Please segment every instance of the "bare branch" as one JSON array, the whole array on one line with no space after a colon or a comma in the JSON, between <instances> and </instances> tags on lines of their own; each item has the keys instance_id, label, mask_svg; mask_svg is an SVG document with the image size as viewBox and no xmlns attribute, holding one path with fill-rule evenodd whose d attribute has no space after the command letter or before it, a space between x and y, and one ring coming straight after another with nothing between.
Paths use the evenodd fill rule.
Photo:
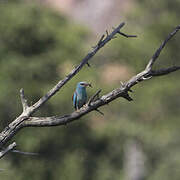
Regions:
<instances>
[{"instance_id":1,"label":"bare branch","mask_svg":"<svg viewBox=\"0 0 180 180\"><path fill-rule=\"evenodd\" d=\"M98 109L94 110L96 111L102 115L104 116L104 113Z\"/></svg>"},{"instance_id":2,"label":"bare branch","mask_svg":"<svg viewBox=\"0 0 180 180\"><path fill-rule=\"evenodd\" d=\"M132 100L128 93L132 87L140 82L151 78L155 76L165 75L166 74L179 70L180 68L179 66L175 66L170 68L153 71L152 66L158 57L161 51L167 42L177 33L180 28L180 26L176 27L176 29L171 33L168 36L152 57L144 70L131 78L131 79L118 88L113 90L107 94L95 99L99 94L100 90L89 100L86 106L84 106L79 110L67 115L62 116L42 117L29 117L50 98L56 93L71 79L81 70L84 65L88 63L88 62L98 51L101 48L108 42L115 37L116 34L120 32L120 29L125 25L122 22L118 27L113 30L114 31L105 37L101 38L101 39L93 50L87 54L80 64L76 68L72 70L70 74L65 78L57 83L57 85L53 87L50 91L37 102L31 106L27 108L22 114L6 127L0 134L0 148L9 141L21 128L33 126L32 127L56 126L64 125L78 119L83 116L92 111L96 111L100 112L98 108L107 104L111 102L120 97L122 97L130 101ZM23 93L21 94L22 104L24 104L24 97Z\"/></svg>"},{"instance_id":3,"label":"bare branch","mask_svg":"<svg viewBox=\"0 0 180 180\"><path fill-rule=\"evenodd\" d=\"M25 152L18 150L13 150L10 152L17 153L25 155L40 155L38 153L26 152Z\"/></svg>"},{"instance_id":4,"label":"bare branch","mask_svg":"<svg viewBox=\"0 0 180 180\"><path fill-rule=\"evenodd\" d=\"M88 113L94 110L97 111L98 108L107 104L111 102L119 97L122 97L127 99L129 98L124 97L127 92L128 87L127 86L124 90L124 87L120 87L103 96L94 102L91 103L91 106L84 106L80 109L79 110L72 113L71 114L59 117L58 116L48 117L31 117L27 120L29 121L24 121L23 124L24 127L37 127L50 126L54 126L65 125L73 121L78 119ZM133 100L131 99L129 99L129 100Z\"/></svg>"},{"instance_id":5,"label":"bare branch","mask_svg":"<svg viewBox=\"0 0 180 180\"><path fill-rule=\"evenodd\" d=\"M108 30L106 30L106 36L109 36Z\"/></svg>"},{"instance_id":6,"label":"bare branch","mask_svg":"<svg viewBox=\"0 0 180 180\"><path fill-rule=\"evenodd\" d=\"M104 39L104 35L98 42L98 43L95 48L86 55L78 66L71 71L64 79L59 81L52 89L35 103L33 105L26 107L26 102L25 100L23 91L21 89L21 99L23 106L23 113L18 117L3 130L0 134L0 147L1 147L13 137L20 129L24 127L24 121L26 120L35 112L46 102L54 95L70 80L80 71L85 64L87 64L90 59L103 47L111 40L115 37L114 36L120 31L120 29L126 24L123 22L108 35Z\"/></svg>"},{"instance_id":7,"label":"bare branch","mask_svg":"<svg viewBox=\"0 0 180 180\"><path fill-rule=\"evenodd\" d=\"M16 145L16 143L14 141L13 143L9 145L4 149L0 152L0 158L1 158L7 153L12 150L13 150L13 149Z\"/></svg>"},{"instance_id":8,"label":"bare branch","mask_svg":"<svg viewBox=\"0 0 180 180\"><path fill-rule=\"evenodd\" d=\"M118 33L123 36L127 38L132 37L137 37L137 35L128 35L119 31Z\"/></svg>"},{"instance_id":9,"label":"bare branch","mask_svg":"<svg viewBox=\"0 0 180 180\"><path fill-rule=\"evenodd\" d=\"M180 69L180 66L175 66L167 68L166 69L152 70L149 75L154 76L159 76L166 75L172 72L176 71Z\"/></svg>"},{"instance_id":10,"label":"bare branch","mask_svg":"<svg viewBox=\"0 0 180 180\"><path fill-rule=\"evenodd\" d=\"M88 104L88 106L94 101L96 97L99 98L99 95L102 90L101 89L97 91L89 100L87 104Z\"/></svg>"},{"instance_id":11,"label":"bare branch","mask_svg":"<svg viewBox=\"0 0 180 180\"><path fill-rule=\"evenodd\" d=\"M91 67L89 63L88 62L86 63L88 67Z\"/></svg>"},{"instance_id":12,"label":"bare branch","mask_svg":"<svg viewBox=\"0 0 180 180\"><path fill-rule=\"evenodd\" d=\"M104 36L103 34L98 42L98 43L91 52L88 53L77 67L71 71L69 75L67 76L62 80L57 83L52 89L37 102L32 106L30 115L31 114L34 112L50 98L56 93L71 79L80 71L85 64L87 64L90 59L106 44L116 35L125 24L123 21L117 28L115 28L104 40Z\"/></svg>"},{"instance_id":13,"label":"bare branch","mask_svg":"<svg viewBox=\"0 0 180 180\"><path fill-rule=\"evenodd\" d=\"M105 36L104 34L103 34L97 44L97 46L101 44Z\"/></svg>"},{"instance_id":14,"label":"bare branch","mask_svg":"<svg viewBox=\"0 0 180 180\"><path fill-rule=\"evenodd\" d=\"M155 71L152 70L152 67L155 62L159 56L162 50L170 39L180 30L180 25L176 27L167 37L156 51L148 63L145 69L145 70L134 76L126 83L126 85L129 89L130 88L136 84L141 81L150 79L153 76L158 76L163 75L179 70L179 66L175 66L170 68L157 70Z\"/></svg>"},{"instance_id":15,"label":"bare branch","mask_svg":"<svg viewBox=\"0 0 180 180\"><path fill-rule=\"evenodd\" d=\"M28 106L27 101L25 98L24 91L23 87L21 90L20 88L20 93L21 101L23 109L24 112L26 110Z\"/></svg>"},{"instance_id":16,"label":"bare branch","mask_svg":"<svg viewBox=\"0 0 180 180\"><path fill-rule=\"evenodd\" d=\"M90 99L87 104L87 105L91 104L91 106L86 106L82 108L78 111L68 115L66 115L62 117L47 117L43 118L33 117L30 118L29 121L24 122L25 127L26 126L52 126L63 125L80 118L82 116L94 110L97 111L98 108L107 104L117 98L122 97L128 100L128 101L132 101L133 99L129 96L128 91L132 91L130 88L142 81L148 80L149 79L155 76L165 75L166 74L179 70L180 68L179 66L176 66L165 69L162 69L154 71L151 70L146 68L141 72L134 76L128 81L126 83L122 83L120 88L118 88L103 96L95 101L93 100L96 96L96 94L99 94L99 91L93 96ZM173 33L178 31L172 31L174 32L169 34L165 41L167 44L167 41L171 38L168 38L176 33ZM161 45L156 52L160 52L162 49L162 45ZM158 50L161 49L160 51Z\"/></svg>"},{"instance_id":17,"label":"bare branch","mask_svg":"<svg viewBox=\"0 0 180 180\"><path fill-rule=\"evenodd\" d=\"M160 46L156 51L150 60L146 67L146 68L149 72L152 68L152 67L156 60L159 56L162 50L170 39L180 30L180 25L178 25L173 32L170 33Z\"/></svg>"}]
</instances>

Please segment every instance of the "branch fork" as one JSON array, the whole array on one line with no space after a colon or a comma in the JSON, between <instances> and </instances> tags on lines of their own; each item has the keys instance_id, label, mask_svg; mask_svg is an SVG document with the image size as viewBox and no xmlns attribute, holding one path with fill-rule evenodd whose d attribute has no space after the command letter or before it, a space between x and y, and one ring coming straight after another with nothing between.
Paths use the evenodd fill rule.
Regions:
<instances>
[{"instance_id":1,"label":"branch fork","mask_svg":"<svg viewBox=\"0 0 180 180\"><path fill-rule=\"evenodd\" d=\"M119 34L125 37L137 37L134 35L128 35L119 31L125 24L123 21L118 27L114 28L110 34L106 30L106 36L102 35L96 46L84 57L80 64L71 71L65 78L61 80L49 91L35 103L30 106L29 107L22 88L20 91L20 96L23 109L22 114L9 124L0 134L0 147L1 151L0 154L0 158L6 154L6 153L14 148L16 144L15 142L9 145L7 148L3 149L4 145L21 129L25 127L35 127L56 126L65 125L72 122L72 121L76 120L92 111L96 111L103 114L98 108L107 104L111 102L120 97L127 99L128 101L132 101L132 99L128 93L133 91L130 88L142 81L147 80L156 76L164 75L180 70L180 66L175 66L164 69L152 70L153 66L160 54L162 50L167 43L180 29L180 25L176 27L174 31L170 33L154 54L147 64L146 68L141 72L130 79L125 83L121 83L121 87L117 88L106 94L101 97L99 97L101 90L98 90L89 100L86 106L85 106L78 111L73 112L70 114L61 116L43 117L32 117L32 114L38 110L45 103L53 96L69 81L87 64L88 65L91 58L103 47L111 40L115 37L116 34Z\"/></svg>"}]
</instances>

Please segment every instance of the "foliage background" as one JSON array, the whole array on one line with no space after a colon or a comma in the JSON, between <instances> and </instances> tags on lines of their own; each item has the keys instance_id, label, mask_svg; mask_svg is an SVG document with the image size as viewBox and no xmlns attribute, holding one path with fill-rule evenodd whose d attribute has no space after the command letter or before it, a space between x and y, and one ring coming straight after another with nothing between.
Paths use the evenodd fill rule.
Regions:
<instances>
[{"instance_id":1,"label":"foliage background","mask_svg":"<svg viewBox=\"0 0 180 180\"><path fill-rule=\"evenodd\" d=\"M179 71L167 76L156 78L133 87L134 92L132 96L135 102L130 103L121 98L101 109L105 113L104 117L94 112L67 126L63 127L39 128L27 128L20 131L14 138L18 145L19 150L31 152L38 152L39 156L26 156L10 153L0 160L0 168L5 170L0 171L1 178L5 180L14 179L47 180L51 179L74 180L92 180L125 179L127 175L125 158L127 143L133 140L139 144L146 157L145 165L146 169L144 179L153 180L162 178L165 180L170 178L175 180L180 178L180 152L180 143L179 139L180 133L179 109L180 105L179 92L180 92ZM10 1L0 4L0 107L1 130L21 112L21 106L19 96L19 89L23 87L30 103L35 102L46 92L69 72L72 68L78 64L90 48L89 42L94 35L84 27L76 24L60 13L41 5L19 1ZM134 74L142 70L154 52L167 35L179 23L180 11L180 4L178 0L171 1L165 0L149 1L135 0L133 11L127 13L126 17L128 24L122 31L138 35L138 39L127 39L120 37L114 40L98 54L95 58L90 61L92 68L85 67L82 71L45 105L35 114L40 116L63 115L73 111L71 99L77 81L85 80L94 84L93 89L88 89L88 95L92 94L98 89L103 88L103 94L120 85L120 81L125 81ZM168 44L159 58L156 68L179 64L180 34L178 34Z\"/></svg>"}]
</instances>

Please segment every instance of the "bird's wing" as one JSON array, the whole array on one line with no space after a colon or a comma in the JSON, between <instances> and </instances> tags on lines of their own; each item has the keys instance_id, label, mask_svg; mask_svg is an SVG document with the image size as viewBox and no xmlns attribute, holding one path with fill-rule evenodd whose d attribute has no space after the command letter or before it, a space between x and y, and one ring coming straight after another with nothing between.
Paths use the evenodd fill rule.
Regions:
<instances>
[{"instance_id":1,"label":"bird's wing","mask_svg":"<svg viewBox=\"0 0 180 180\"><path fill-rule=\"evenodd\" d=\"M77 108L77 93L75 91L72 97L73 105L76 110Z\"/></svg>"}]
</instances>

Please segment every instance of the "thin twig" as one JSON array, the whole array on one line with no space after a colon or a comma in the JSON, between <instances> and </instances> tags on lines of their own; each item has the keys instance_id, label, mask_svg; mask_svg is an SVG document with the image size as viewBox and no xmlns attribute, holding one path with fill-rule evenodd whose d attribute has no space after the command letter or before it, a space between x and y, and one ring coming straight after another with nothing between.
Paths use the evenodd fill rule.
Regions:
<instances>
[{"instance_id":1,"label":"thin twig","mask_svg":"<svg viewBox=\"0 0 180 180\"><path fill-rule=\"evenodd\" d=\"M102 42L105 36L104 34L103 34L97 44L98 47Z\"/></svg>"},{"instance_id":2,"label":"thin twig","mask_svg":"<svg viewBox=\"0 0 180 180\"><path fill-rule=\"evenodd\" d=\"M98 109L95 109L95 111L96 111L102 115L104 116L104 113Z\"/></svg>"},{"instance_id":3,"label":"thin twig","mask_svg":"<svg viewBox=\"0 0 180 180\"><path fill-rule=\"evenodd\" d=\"M150 75L155 76L159 76L166 75L170 73L175 71L180 70L180 66L174 66L172 67L166 68L166 69L152 70L150 73Z\"/></svg>"},{"instance_id":4,"label":"thin twig","mask_svg":"<svg viewBox=\"0 0 180 180\"><path fill-rule=\"evenodd\" d=\"M29 152L25 152L15 149L17 150L13 150L10 152L22 154L25 155L40 155L37 153Z\"/></svg>"},{"instance_id":5,"label":"thin twig","mask_svg":"<svg viewBox=\"0 0 180 180\"><path fill-rule=\"evenodd\" d=\"M109 36L108 30L106 30L106 37Z\"/></svg>"},{"instance_id":6,"label":"thin twig","mask_svg":"<svg viewBox=\"0 0 180 180\"><path fill-rule=\"evenodd\" d=\"M9 145L4 149L0 152L0 158L1 158L7 153L12 150L13 150L14 147L15 149L16 143L17 142L14 142Z\"/></svg>"},{"instance_id":7,"label":"thin twig","mask_svg":"<svg viewBox=\"0 0 180 180\"><path fill-rule=\"evenodd\" d=\"M123 36L127 38L132 37L137 37L137 35L128 35L119 31L118 33Z\"/></svg>"},{"instance_id":8,"label":"thin twig","mask_svg":"<svg viewBox=\"0 0 180 180\"><path fill-rule=\"evenodd\" d=\"M24 88L20 89L20 96L23 109L24 112L26 110L28 106L27 101L24 94L24 89L22 89Z\"/></svg>"},{"instance_id":9,"label":"thin twig","mask_svg":"<svg viewBox=\"0 0 180 180\"><path fill-rule=\"evenodd\" d=\"M88 67L91 67L89 63L88 62L86 63Z\"/></svg>"},{"instance_id":10,"label":"thin twig","mask_svg":"<svg viewBox=\"0 0 180 180\"><path fill-rule=\"evenodd\" d=\"M180 30L180 25L179 25L173 30L174 31L170 33L160 46L156 51L150 60L146 67L146 69L150 71L152 68L152 67L156 60L159 56L162 50L170 39Z\"/></svg>"},{"instance_id":11,"label":"thin twig","mask_svg":"<svg viewBox=\"0 0 180 180\"><path fill-rule=\"evenodd\" d=\"M129 95L127 91L124 95L121 96L123 97L127 100L129 101L133 101L133 100Z\"/></svg>"},{"instance_id":12,"label":"thin twig","mask_svg":"<svg viewBox=\"0 0 180 180\"><path fill-rule=\"evenodd\" d=\"M100 98L99 97L99 95L102 90L101 89L97 91L89 100L87 104L88 106L93 102L96 97Z\"/></svg>"}]
</instances>

